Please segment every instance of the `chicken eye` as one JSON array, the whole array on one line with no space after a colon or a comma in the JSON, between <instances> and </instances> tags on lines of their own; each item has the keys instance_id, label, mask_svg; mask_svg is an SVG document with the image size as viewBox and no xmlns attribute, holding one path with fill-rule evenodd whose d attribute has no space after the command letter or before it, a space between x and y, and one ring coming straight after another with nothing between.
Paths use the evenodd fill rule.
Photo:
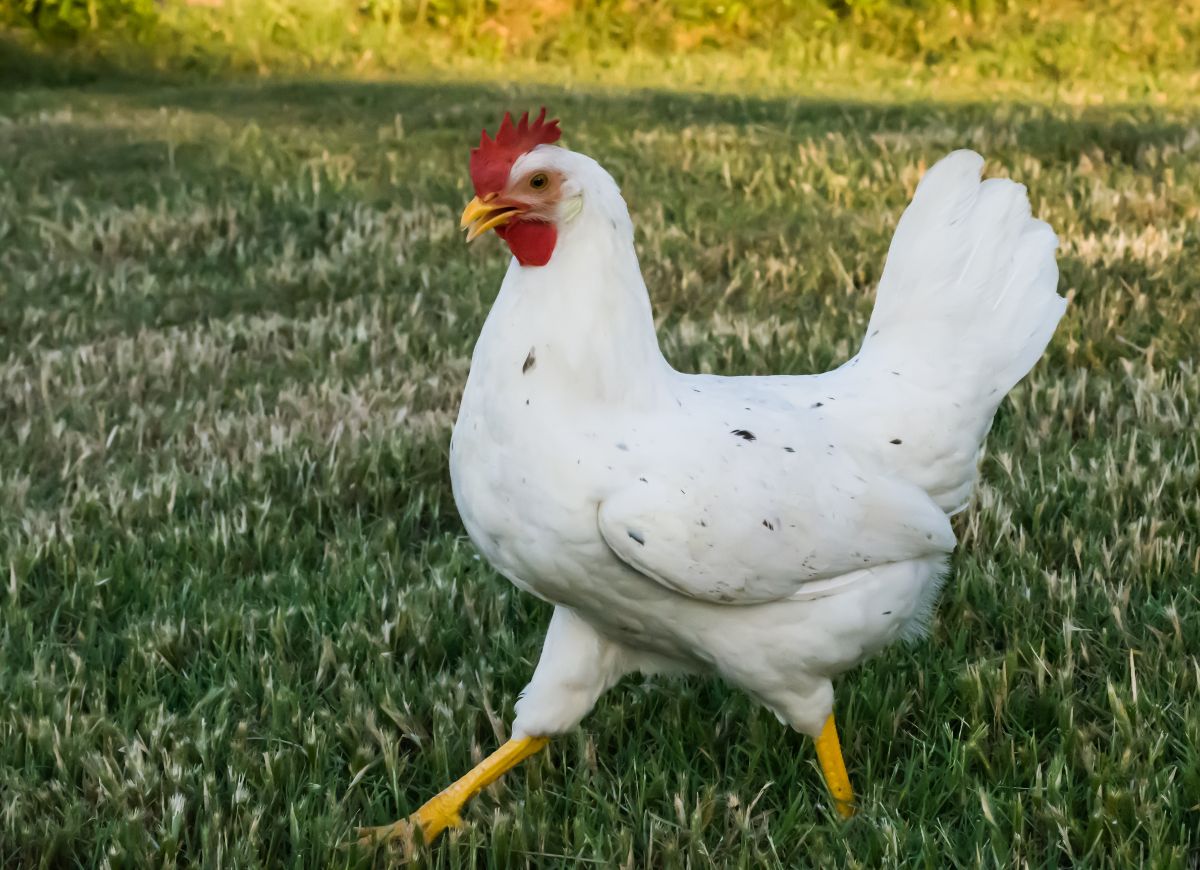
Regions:
<instances>
[{"instance_id":1,"label":"chicken eye","mask_svg":"<svg viewBox=\"0 0 1200 870\"><path fill-rule=\"evenodd\" d=\"M540 190L545 188L549 182L548 176L544 173L538 173L531 177L529 181L530 187L535 190Z\"/></svg>"}]
</instances>

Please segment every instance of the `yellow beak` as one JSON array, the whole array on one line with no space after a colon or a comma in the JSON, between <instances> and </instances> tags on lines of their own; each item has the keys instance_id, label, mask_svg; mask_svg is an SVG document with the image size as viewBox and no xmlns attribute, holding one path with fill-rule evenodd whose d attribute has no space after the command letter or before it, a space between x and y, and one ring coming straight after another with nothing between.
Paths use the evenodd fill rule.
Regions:
<instances>
[{"instance_id":1,"label":"yellow beak","mask_svg":"<svg viewBox=\"0 0 1200 870\"><path fill-rule=\"evenodd\" d=\"M465 208L460 221L460 229L468 229L466 241L470 242L486 231L505 224L518 214L519 209L511 205L495 204L490 201L495 195L490 193L488 201L475 197Z\"/></svg>"}]
</instances>

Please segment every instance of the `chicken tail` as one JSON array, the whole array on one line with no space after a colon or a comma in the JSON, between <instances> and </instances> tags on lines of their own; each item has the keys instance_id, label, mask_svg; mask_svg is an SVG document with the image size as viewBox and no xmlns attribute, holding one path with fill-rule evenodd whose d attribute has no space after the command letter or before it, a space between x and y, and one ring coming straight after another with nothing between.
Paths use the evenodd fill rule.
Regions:
<instances>
[{"instance_id":1,"label":"chicken tail","mask_svg":"<svg viewBox=\"0 0 1200 870\"><path fill-rule=\"evenodd\" d=\"M908 407L892 409L904 415L918 413L929 421L917 447L926 455L913 458L924 467L915 474L943 509L956 510L968 499L980 450L1000 401L1041 357L1064 311L1066 300L1057 294L1056 235L1048 224L1032 217L1025 186L1006 179L979 180L984 159L970 150L959 150L942 159L925 174L897 227L878 288L876 303L858 359L877 378L901 375L908 389L897 389ZM915 395L921 407L911 405Z\"/></svg>"}]
</instances>

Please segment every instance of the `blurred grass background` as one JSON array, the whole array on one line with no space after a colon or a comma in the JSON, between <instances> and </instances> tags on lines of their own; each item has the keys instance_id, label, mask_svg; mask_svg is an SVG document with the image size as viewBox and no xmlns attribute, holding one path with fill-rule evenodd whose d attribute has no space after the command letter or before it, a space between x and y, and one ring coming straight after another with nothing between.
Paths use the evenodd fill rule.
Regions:
<instances>
[{"instance_id":1,"label":"blurred grass background","mask_svg":"<svg viewBox=\"0 0 1200 870\"><path fill-rule=\"evenodd\" d=\"M938 93L1037 92L1075 99L1184 99L1200 90L1200 5L1191 0L1134 4L1111 0L1035 3L1022 0L776 0L754 4L737 0L200 0L8 0L0 19L10 30L10 42L52 51L50 66L65 75L98 61L126 70L275 75L320 72L364 77L440 73L602 82L609 84L655 83L725 90L749 87L784 92L851 82Z\"/></svg>"},{"instance_id":2,"label":"blurred grass background","mask_svg":"<svg viewBox=\"0 0 1200 870\"><path fill-rule=\"evenodd\" d=\"M465 249L455 223L469 192L466 152L505 110L547 105L564 120L565 144L597 157L623 185L668 359L681 368L744 375L836 366L858 346L893 227L924 168L953 148L972 147L1029 187L1034 210L1060 233L1061 289L1072 302L1045 359L1001 408L931 638L886 652L838 682L838 721L864 811L846 826L832 813L808 743L718 681L623 681L582 726L471 804L467 828L420 858L433 866L1086 866L1196 868L1200 850L1200 160L1198 4L865 2L414 2L11 0L0 9L0 866L367 866L384 859L341 849L356 824L383 824L409 811L500 741L539 649L549 611L479 562L455 513L445 467L449 432L474 341L508 260L493 238Z\"/></svg>"}]
</instances>

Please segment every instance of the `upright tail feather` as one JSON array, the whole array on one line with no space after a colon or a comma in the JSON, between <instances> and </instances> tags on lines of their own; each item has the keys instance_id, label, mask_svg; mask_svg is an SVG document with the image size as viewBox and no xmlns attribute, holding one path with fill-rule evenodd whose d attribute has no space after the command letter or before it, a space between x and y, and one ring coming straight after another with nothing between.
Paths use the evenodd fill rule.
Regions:
<instances>
[{"instance_id":1,"label":"upright tail feather","mask_svg":"<svg viewBox=\"0 0 1200 870\"><path fill-rule=\"evenodd\" d=\"M930 430L929 458L942 461L926 488L947 510L965 501L973 481L978 453L1000 400L1038 361L1065 309L1066 300L1057 294L1056 235L1047 224L1032 217L1025 186L1006 179L979 180L984 159L970 150L950 153L927 172L899 223L878 288L876 303L859 358L871 371L902 370L923 396L924 413L937 414L938 425Z\"/></svg>"}]
</instances>

